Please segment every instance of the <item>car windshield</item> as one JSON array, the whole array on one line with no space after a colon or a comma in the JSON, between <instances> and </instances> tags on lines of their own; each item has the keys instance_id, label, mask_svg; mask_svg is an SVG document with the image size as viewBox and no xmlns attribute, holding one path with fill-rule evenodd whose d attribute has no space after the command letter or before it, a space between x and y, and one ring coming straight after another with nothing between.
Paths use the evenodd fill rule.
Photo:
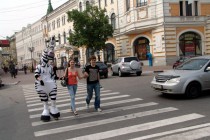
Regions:
<instances>
[{"instance_id":1,"label":"car windshield","mask_svg":"<svg viewBox=\"0 0 210 140\"><path fill-rule=\"evenodd\" d=\"M126 57L125 59L124 57L124 62L130 62L134 60L138 61L137 57Z\"/></svg>"},{"instance_id":2,"label":"car windshield","mask_svg":"<svg viewBox=\"0 0 210 140\"><path fill-rule=\"evenodd\" d=\"M199 70L210 60L208 59L192 59L188 61L177 67L176 69L181 70Z\"/></svg>"}]
</instances>

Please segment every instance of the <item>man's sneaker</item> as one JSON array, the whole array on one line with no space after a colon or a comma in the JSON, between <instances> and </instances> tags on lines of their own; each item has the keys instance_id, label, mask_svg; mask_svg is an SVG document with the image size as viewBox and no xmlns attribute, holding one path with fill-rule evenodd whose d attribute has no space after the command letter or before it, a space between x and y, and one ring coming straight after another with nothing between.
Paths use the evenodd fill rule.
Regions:
<instances>
[{"instance_id":1,"label":"man's sneaker","mask_svg":"<svg viewBox=\"0 0 210 140\"><path fill-rule=\"evenodd\" d=\"M101 108L97 108L98 113L99 112L102 112L102 109Z\"/></svg>"},{"instance_id":2,"label":"man's sneaker","mask_svg":"<svg viewBox=\"0 0 210 140\"><path fill-rule=\"evenodd\" d=\"M86 104L86 109L89 109L89 104Z\"/></svg>"}]
</instances>

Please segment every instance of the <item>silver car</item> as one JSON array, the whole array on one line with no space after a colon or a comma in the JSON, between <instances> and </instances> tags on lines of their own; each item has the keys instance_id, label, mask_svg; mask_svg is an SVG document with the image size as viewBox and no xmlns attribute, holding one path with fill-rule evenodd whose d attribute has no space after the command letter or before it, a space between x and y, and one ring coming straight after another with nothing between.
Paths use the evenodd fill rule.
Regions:
<instances>
[{"instance_id":1,"label":"silver car","mask_svg":"<svg viewBox=\"0 0 210 140\"><path fill-rule=\"evenodd\" d=\"M112 64L111 68L112 72L112 75L118 74L120 77L124 75L125 74L137 74L135 75L140 76L142 73L142 67L141 63L138 59L137 57L119 57L119 58L115 60L116 61Z\"/></svg>"},{"instance_id":2,"label":"silver car","mask_svg":"<svg viewBox=\"0 0 210 140\"><path fill-rule=\"evenodd\" d=\"M169 70L159 74L153 78L152 83L151 81L151 86L154 90L167 94L185 94L187 97L192 98L198 97L200 95L201 91L208 90L210 89L210 56L201 56L199 57L195 57L190 59L173 70Z\"/></svg>"}]
</instances>

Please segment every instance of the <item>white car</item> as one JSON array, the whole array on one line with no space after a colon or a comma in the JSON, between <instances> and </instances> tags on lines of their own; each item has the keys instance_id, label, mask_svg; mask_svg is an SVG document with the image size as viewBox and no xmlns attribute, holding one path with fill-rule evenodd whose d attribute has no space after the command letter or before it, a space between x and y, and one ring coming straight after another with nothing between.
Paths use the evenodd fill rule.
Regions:
<instances>
[{"instance_id":1,"label":"white car","mask_svg":"<svg viewBox=\"0 0 210 140\"><path fill-rule=\"evenodd\" d=\"M176 69L166 71L161 73L154 77L151 83L151 87L155 90L162 93L167 94L185 94L187 97L192 98L198 97L202 91L206 90L210 90L210 56L201 56L199 57L195 57L190 59L176 68Z\"/></svg>"},{"instance_id":2,"label":"white car","mask_svg":"<svg viewBox=\"0 0 210 140\"><path fill-rule=\"evenodd\" d=\"M142 73L142 67L141 63L137 57L118 57L120 58L116 59L114 63L113 63L111 67L112 73L112 75L118 74L120 77L124 75L125 74L137 74L135 75L140 76Z\"/></svg>"}]
</instances>

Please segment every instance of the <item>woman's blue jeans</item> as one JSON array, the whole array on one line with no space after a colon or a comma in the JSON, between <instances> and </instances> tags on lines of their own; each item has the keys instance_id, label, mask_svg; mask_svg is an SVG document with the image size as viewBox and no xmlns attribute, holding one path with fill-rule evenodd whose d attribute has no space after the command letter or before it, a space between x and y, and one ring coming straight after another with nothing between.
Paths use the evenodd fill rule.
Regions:
<instances>
[{"instance_id":1,"label":"woman's blue jeans","mask_svg":"<svg viewBox=\"0 0 210 140\"><path fill-rule=\"evenodd\" d=\"M76 111L75 106L75 98L77 89L77 85L67 85L68 91L70 95L71 99L71 107L72 111Z\"/></svg>"},{"instance_id":2,"label":"woman's blue jeans","mask_svg":"<svg viewBox=\"0 0 210 140\"><path fill-rule=\"evenodd\" d=\"M87 84L87 92L86 103L89 104L91 99L92 99L93 93L93 89L95 92L95 100L94 104L96 111L99 107L100 109L100 86L99 82L97 83L91 84Z\"/></svg>"}]
</instances>

